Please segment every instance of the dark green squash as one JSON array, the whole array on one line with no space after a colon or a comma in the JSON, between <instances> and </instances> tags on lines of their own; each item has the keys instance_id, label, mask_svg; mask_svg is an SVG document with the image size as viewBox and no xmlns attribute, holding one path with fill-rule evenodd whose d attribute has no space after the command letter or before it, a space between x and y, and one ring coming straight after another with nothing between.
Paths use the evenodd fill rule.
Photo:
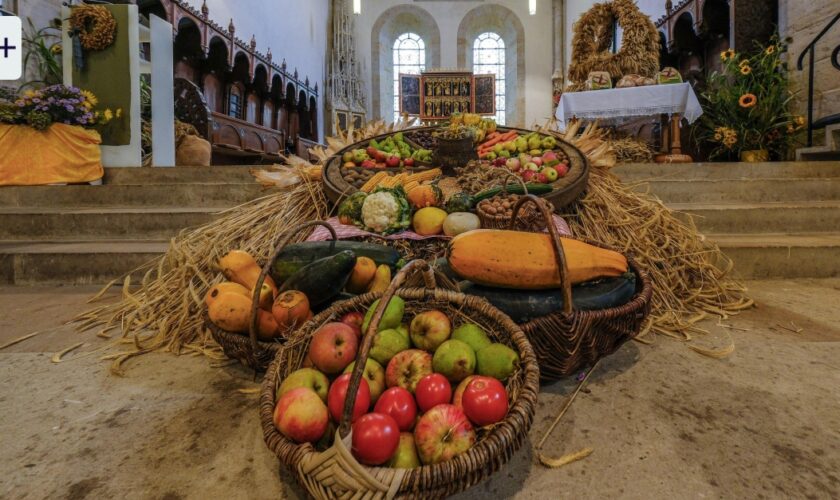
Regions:
<instances>
[{"instance_id":1,"label":"dark green squash","mask_svg":"<svg viewBox=\"0 0 840 500\"><path fill-rule=\"evenodd\" d=\"M392 270L396 269L401 258L400 254L392 248L382 245L370 243L344 240L340 240L335 242L327 241L303 242L286 246L280 253L272 266L271 275L277 284L281 285L292 275L306 265L323 258L331 256L343 251L350 250L358 257L368 257L375 261L377 265L385 264L390 266Z\"/></svg>"},{"instance_id":2,"label":"dark green squash","mask_svg":"<svg viewBox=\"0 0 840 500\"><path fill-rule=\"evenodd\" d=\"M352 250L344 250L334 255L316 260L302 267L284 282L280 291L291 290L297 290L303 292L307 297L313 309L337 296L344 288L356 264L356 256Z\"/></svg>"}]
</instances>

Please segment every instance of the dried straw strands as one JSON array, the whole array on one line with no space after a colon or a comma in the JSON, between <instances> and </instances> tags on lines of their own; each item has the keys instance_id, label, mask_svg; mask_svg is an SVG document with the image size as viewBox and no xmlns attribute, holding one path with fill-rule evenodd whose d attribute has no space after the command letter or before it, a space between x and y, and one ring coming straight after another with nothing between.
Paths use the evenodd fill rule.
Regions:
<instances>
[{"instance_id":1,"label":"dried straw strands","mask_svg":"<svg viewBox=\"0 0 840 500\"><path fill-rule=\"evenodd\" d=\"M634 0L614 0L610 2L596 4L574 24L572 63L569 68L569 79L572 91L581 88L591 71L608 71L614 80L628 74L636 74L653 78L659 69L659 35L651 19L640 11ZM615 55L610 52L613 41L613 21L617 21L623 30L621 49Z\"/></svg>"},{"instance_id":2,"label":"dried straw strands","mask_svg":"<svg viewBox=\"0 0 840 500\"><path fill-rule=\"evenodd\" d=\"M634 255L636 261L650 273L653 285L652 311L647 324L637 339L644 341L644 336L651 332L686 341L692 341L694 334L707 333L695 324L712 313L723 318L752 306L754 302L746 296L744 287L726 276L732 268L732 262L722 254L717 246L707 242L691 222L685 223L680 220L655 197L634 191L606 169L592 168L587 194L565 215L574 236L593 239ZM715 355L700 348L696 348L702 354Z\"/></svg>"}]
</instances>

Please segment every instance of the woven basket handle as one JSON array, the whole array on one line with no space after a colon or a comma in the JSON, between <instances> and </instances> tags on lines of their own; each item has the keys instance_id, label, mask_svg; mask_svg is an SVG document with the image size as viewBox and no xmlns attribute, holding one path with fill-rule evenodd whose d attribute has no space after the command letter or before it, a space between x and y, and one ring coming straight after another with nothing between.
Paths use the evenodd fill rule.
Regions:
<instances>
[{"instance_id":1,"label":"woven basket handle","mask_svg":"<svg viewBox=\"0 0 840 500\"><path fill-rule=\"evenodd\" d=\"M302 231L309 228L317 226L325 227L329 232L331 236L331 254L334 249L337 235L333 227L329 224L323 221L310 221L293 227L281 234L279 241L269 259L266 261L256 282L252 298L252 305L249 329L249 334L253 351L256 353L259 348L257 337L259 300L261 290L270 269L276 259L292 238ZM283 284L277 284L278 288Z\"/></svg>"},{"instance_id":2,"label":"woven basket handle","mask_svg":"<svg viewBox=\"0 0 840 500\"><path fill-rule=\"evenodd\" d=\"M426 288L432 290L436 288L434 272L430 265L425 260L417 259L405 265L395 276L386 290L380 298L379 303L371 318L367 329L363 334L361 343L356 358L345 400L339 431L341 437L346 437L350 430L353 409L357 393L362 377L371 346L387 306L398 290L410 274L418 270L422 272Z\"/></svg>"},{"instance_id":3,"label":"woven basket handle","mask_svg":"<svg viewBox=\"0 0 840 500\"><path fill-rule=\"evenodd\" d=\"M518 214L523 205L529 202L533 203L539 212L545 220L551 242L553 246L560 279L564 304L563 309L563 314L569 314L573 311L571 284L568 278L569 273L566 258L559 235L552 216L547 207L541 201L538 197L532 194L528 194L521 197L514 206L512 217L509 227L510 231L515 229Z\"/></svg>"},{"instance_id":4,"label":"woven basket handle","mask_svg":"<svg viewBox=\"0 0 840 500\"><path fill-rule=\"evenodd\" d=\"M527 195L529 194L528 190L527 185L520 176L508 170L508 174L504 178L502 182L502 192L505 194L509 194L507 189L508 185L508 179L513 178L523 187L523 195Z\"/></svg>"}]
</instances>

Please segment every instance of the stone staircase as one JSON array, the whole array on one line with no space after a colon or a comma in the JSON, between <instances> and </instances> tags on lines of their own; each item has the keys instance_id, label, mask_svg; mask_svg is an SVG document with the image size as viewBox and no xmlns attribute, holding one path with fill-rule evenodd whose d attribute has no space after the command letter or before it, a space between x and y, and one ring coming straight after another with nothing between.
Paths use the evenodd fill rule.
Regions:
<instances>
[{"instance_id":1,"label":"stone staircase","mask_svg":"<svg viewBox=\"0 0 840 500\"><path fill-rule=\"evenodd\" d=\"M835 123L824 127L825 139L824 145L797 149L796 154L796 159L803 161L840 161L840 123Z\"/></svg>"},{"instance_id":2,"label":"stone staircase","mask_svg":"<svg viewBox=\"0 0 840 500\"><path fill-rule=\"evenodd\" d=\"M29 284L79 284L104 283L135 268L165 251L169 240L183 228L200 225L213 219L214 214L259 196L262 190L245 167L179 168L107 168L103 186L73 185L69 186L0 187L0 283Z\"/></svg>"},{"instance_id":3,"label":"stone staircase","mask_svg":"<svg viewBox=\"0 0 840 500\"><path fill-rule=\"evenodd\" d=\"M104 186L0 187L0 283L31 284L84 284L108 282L162 253L178 230L211 221L217 212L259 196L263 192L245 167L158 169L139 168L107 169ZM640 183L636 189L649 190L686 217L693 216L697 225L735 261L737 274L746 278L840 277L840 162L790 162L761 164L625 165L614 171L627 182Z\"/></svg>"},{"instance_id":4,"label":"stone staircase","mask_svg":"<svg viewBox=\"0 0 840 500\"><path fill-rule=\"evenodd\" d=\"M819 278L840 276L840 162L786 162L758 164L732 163L724 164L650 165L627 165L616 168L615 172L627 182L641 182L636 189L649 190L661 198L670 207L681 212L683 217L693 217L696 225L734 261L737 274L745 278Z\"/></svg>"}]
</instances>

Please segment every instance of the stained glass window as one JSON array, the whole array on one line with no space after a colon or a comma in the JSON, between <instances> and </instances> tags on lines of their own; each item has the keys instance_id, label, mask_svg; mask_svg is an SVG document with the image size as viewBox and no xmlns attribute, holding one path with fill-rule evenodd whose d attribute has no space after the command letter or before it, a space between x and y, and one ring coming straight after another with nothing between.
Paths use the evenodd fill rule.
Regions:
<instances>
[{"instance_id":1,"label":"stained glass window","mask_svg":"<svg viewBox=\"0 0 840 500\"><path fill-rule=\"evenodd\" d=\"M393 51L394 121L398 121L400 117L399 110L400 110L399 79L400 73L407 74L418 74L425 70L425 44L422 38L418 35L414 33L404 33L397 38L393 47Z\"/></svg>"},{"instance_id":2,"label":"stained glass window","mask_svg":"<svg viewBox=\"0 0 840 500\"><path fill-rule=\"evenodd\" d=\"M505 97L505 42L497 33L487 32L481 34L475 39L473 49L473 73L478 74L495 74L496 108L496 122L501 125L505 125L505 112L506 108Z\"/></svg>"}]
</instances>

